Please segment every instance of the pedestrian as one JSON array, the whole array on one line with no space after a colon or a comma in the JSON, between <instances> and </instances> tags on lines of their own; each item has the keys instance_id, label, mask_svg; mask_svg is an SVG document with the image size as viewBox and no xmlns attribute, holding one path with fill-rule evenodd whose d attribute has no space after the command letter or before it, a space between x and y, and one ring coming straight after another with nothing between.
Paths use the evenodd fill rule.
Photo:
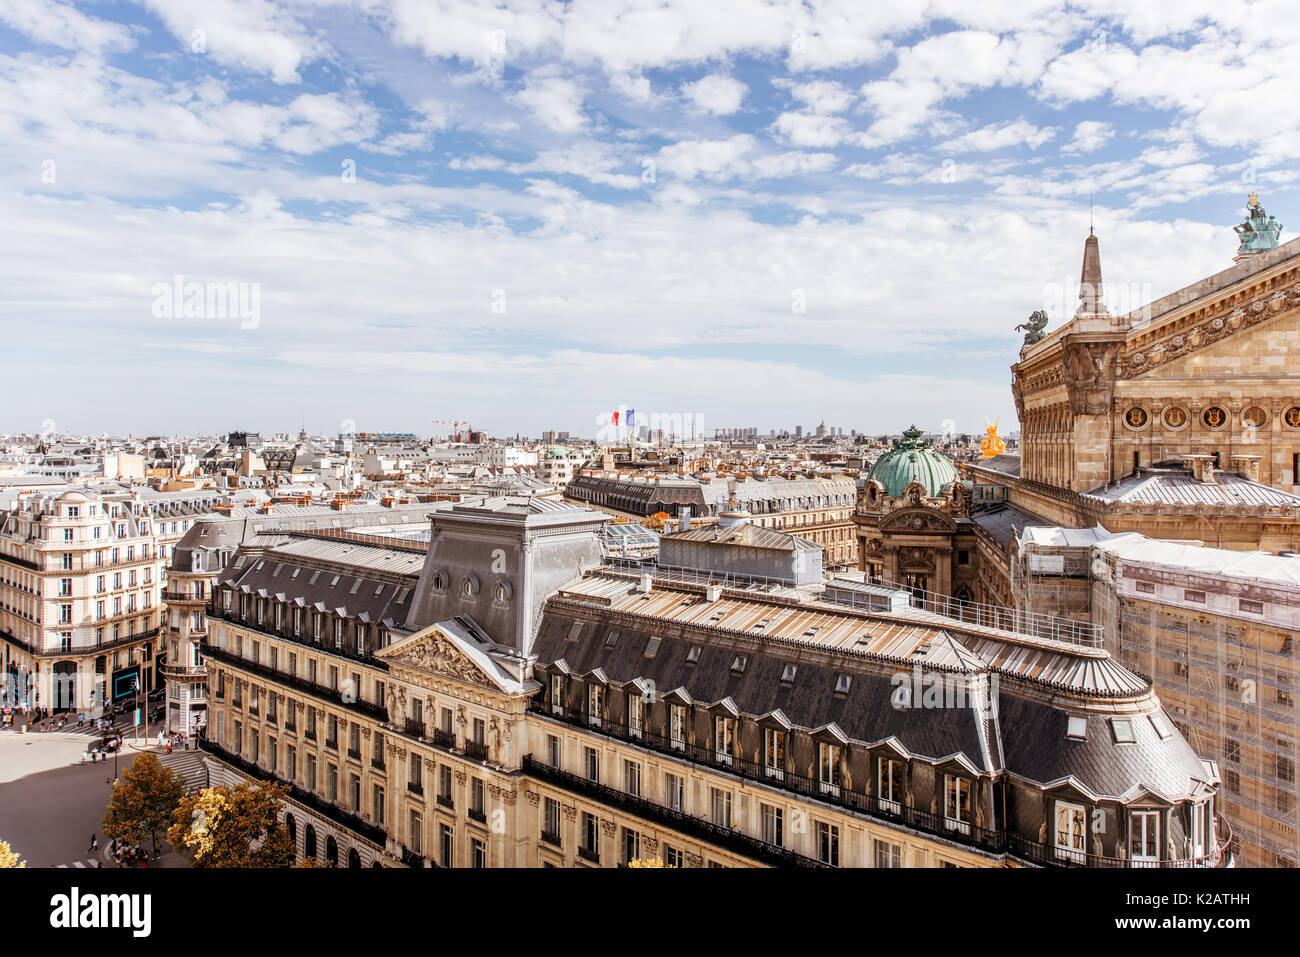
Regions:
<instances>
[{"instance_id":1,"label":"pedestrian","mask_svg":"<svg viewBox=\"0 0 1300 957\"><path fill-rule=\"evenodd\" d=\"M77 725L79 729L84 726L84 722L85 716L84 712L78 712Z\"/></svg>"},{"instance_id":2,"label":"pedestrian","mask_svg":"<svg viewBox=\"0 0 1300 957\"><path fill-rule=\"evenodd\" d=\"M98 846L97 834L93 831L90 838L90 845L87 853L89 854L94 852Z\"/></svg>"}]
</instances>

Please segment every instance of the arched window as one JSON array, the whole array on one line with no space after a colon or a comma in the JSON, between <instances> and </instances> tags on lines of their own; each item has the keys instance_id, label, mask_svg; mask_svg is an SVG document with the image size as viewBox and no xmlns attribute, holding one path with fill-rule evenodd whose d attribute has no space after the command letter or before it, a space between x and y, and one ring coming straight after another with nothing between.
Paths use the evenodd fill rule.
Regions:
<instances>
[{"instance_id":1,"label":"arched window","mask_svg":"<svg viewBox=\"0 0 1300 957\"><path fill-rule=\"evenodd\" d=\"M285 819L285 823L288 834L292 843L296 844L296 822L292 814L288 814Z\"/></svg>"},{"instance_id":2,"label":"arched window","mask_svg":"<svg viewBox=\"0 0 1300 957\"><path fill-rule=\"evenodd\" d=\"M314 858L317 856L317 849L316 832L314 826L308 825L306 828L304 838L304 856Z\"/></svg>"},{"instance_id":3,"label":"arched window","mask_svg":"<svg viewBox=\"0 0 1300 957\"><path fill-rule=\"evenodd\" d=\"M329 836L326 841L325 848L325 862L327 866L333 867L337 867L338 863L338 849L336 841L333 836Z\"/></svg>"},{"instance_id":4,"label":"arched window","mask_svg":"<svg viewBox=\"0 0 1300 957\"><path fill-rule=\"evenodd\" d=\"M347 857L348 863L348 868L355 869L361 868L361 860L359 854L355 848L349 850Z\"/></svg>"}]
</instances>

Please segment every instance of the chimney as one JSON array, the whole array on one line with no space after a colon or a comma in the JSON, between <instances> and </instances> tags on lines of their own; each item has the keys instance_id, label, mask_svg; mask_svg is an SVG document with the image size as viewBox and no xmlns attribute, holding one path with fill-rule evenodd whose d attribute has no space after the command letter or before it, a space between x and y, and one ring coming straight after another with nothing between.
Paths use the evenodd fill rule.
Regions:
<instances>
[{"instance_id":1,"label":"chimney","mask_svg":"<svg viewBox=\"0 0 1300 957\"><path fill-rule=\"evenodd\" d=\"M717 584L710 584L706 586L705 597L706 602L715 602L721 597L722 591L722 586Z\"/></svg>"},{"instance_id":2,"label":"chimney","mask_svg":"<svg viewBox=\"0 0 1300 957\"><path fill-rule=\"evenodd\" d=\"M679 509L679 518L680 516L679 526L682 531L690 530L692 526L691 521L691 511L689 507L684 507Z\"/></svg>"},{"instance_id":3,"label":"chimney","mask_svg":"<svg viewBox=\"0 0 1300 957\"><path fill-rule=\"evenodd\" d=\"M647 594L651 592L653 585L653 577L647 573L640 576L636 590L638 593Z\"/></svg>"}]
</instances>

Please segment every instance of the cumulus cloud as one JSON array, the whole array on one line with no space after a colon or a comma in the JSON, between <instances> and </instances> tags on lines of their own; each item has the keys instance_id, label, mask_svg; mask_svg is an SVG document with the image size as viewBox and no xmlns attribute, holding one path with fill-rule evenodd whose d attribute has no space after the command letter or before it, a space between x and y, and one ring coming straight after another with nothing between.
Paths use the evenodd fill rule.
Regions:
<instances>
[{"instance_id":1,"label":"cumulus cloud","mask_svg":"<svg viewBox=\"0 0 1300 957\"><path fill-rule=\"evenodd\" d=\"M729 115L739 110L748 88L741 82L723 74L710 74L697 81L683 85L682 93L694 106L709 113L721 116Z\"/></svg>"}]
</instances>

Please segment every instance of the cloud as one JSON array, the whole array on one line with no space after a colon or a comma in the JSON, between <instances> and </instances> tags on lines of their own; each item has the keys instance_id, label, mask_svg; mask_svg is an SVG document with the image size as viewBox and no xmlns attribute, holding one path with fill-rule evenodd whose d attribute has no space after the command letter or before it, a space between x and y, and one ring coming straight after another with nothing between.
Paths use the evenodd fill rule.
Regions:
<instances>
[{"instance_id":1,"label":"cloud","mask_svg":"<svg viewBox=\"0 0 1300 957\"><path fill-rule=\"evenodd\" d=\"M583 93L578 84L572 80L559 75L555 69L547 67L536 70L526 76L523 89L512 96L512 100L530 111L538 122L552 131L563 133L574 133L586 126L588 121L583 112Z\"/></svg>"},{"instance_id":2,"label":"cloud","mask_svg":"<svg viewBox=\"0 0 1300 957\"><path fill-rule=\"evenodd\" d=\"M1062 153L1083 153L1095 151L1108 143L1115 135L1114 127L1110 123L1102 121L1082 121L1076 125L1072 140L1062 148Z\"/></svg>"},{"instance_id":3,"label":"cloud","mask_svg":"<svg viewBox=\"0 0 1300 957\"><path fill-rule=\"evenodd\" d=\"M0 8L0 20L38 42L75 50L98 54L107 51L123 51L135 45L126 27L90 17L68 5L50 0L7 0Z\"/></svg>"},{"instance_id":4,"label":"cloud","mask_svg":"<svg viewBox=\"0 0 1300 957\"><path fill-rule=\"evenodd\" d=\"M748 88L741 82L723 74L710 74L699 80L682 86L682 94L698 108L715 115L723 116L735 113L740 107Z\"/></svg>"},{"instance_id":5,"label":"cloud","mask_svg":"<svg viewBox=\"0 0 1300 957\"><path fill-rule=\"evenodd\" d=\"M298 69L303 63L326 55L329 47L307 32L291 14L265 0L136 0L156 14L179 41L187 55L210 57L219 63L267 74L277 83L294 83L300 79Z\"/></svg>"},{"instance_id":6,"label":"cloud","mask_svg":"<svg viewBox=\"0 0 1300 957\"><path fill-rule=\"evenodd\" d=\"M980 129L969 132L941 144L939 149L954 153L995 151L1018 145L1025 145L1034 150L1054 138L1059 130L1055 128L1039 128L1021 118L1011 122L991 124Z\"/></svg>"}]
</instances>

